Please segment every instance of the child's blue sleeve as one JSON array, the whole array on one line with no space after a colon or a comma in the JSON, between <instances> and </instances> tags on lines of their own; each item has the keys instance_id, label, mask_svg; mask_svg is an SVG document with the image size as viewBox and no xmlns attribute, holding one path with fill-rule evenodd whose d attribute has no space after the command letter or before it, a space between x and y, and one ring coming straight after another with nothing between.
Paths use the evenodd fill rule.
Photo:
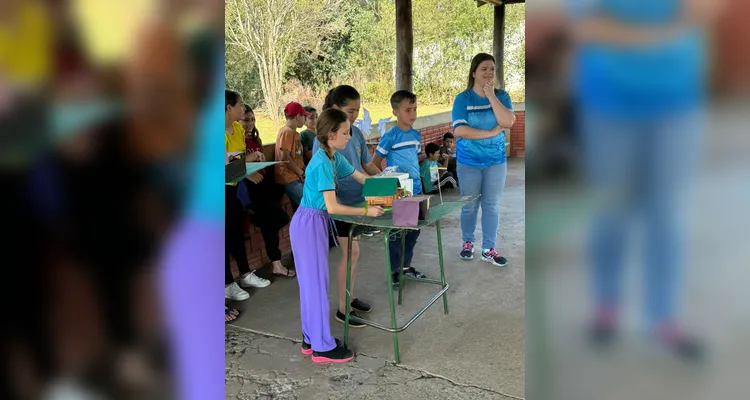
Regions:
<instances>
[{"instance_id":1,"label":"child's blue sleeve","mask_svg":"<svg viewBox=\"0 0 750 400\"><path fill-rule=\"evenodd\" d=\"M514 111L513 108L512 100L508 92L505 91L500 89L496 89L496 95L501 104L511 111Z\"/></svg>"},{"instance_id":2,"label":"child's blue sleeve","mask_svg":"<svg viewBox=\"0 0 750 400\"><path fill-rule=\"evenodd\" d=\"M382 158L385 158L392 149L392 139L393 135L388 132L382 136L375 151L376 154Z\"/></svg>"},{"instance_id":3,"label":"child's blue sleeve","mask_svg":"<svg viewBox=\"0 0 750 400\"><path fill-rule=\"evenodd\" d=\"M468 101L465 92L463 92L456 96L454 101L452 113L452 125L454 130L461 126L468 126L468 113L467 109L468 105Z\"/></svg>"},{"instance_id":4,"label":"child's blue sleeve","mask_svg":"<svg viewBox=\"0 0 750 400\"><path fill-rule=\"evenodd\" d=\"M419 156L423 154L422 141L422 137L420 132L414 129L412 129L416 141L419 143L417 147L417 155Z\"/></svg>"},{"instance_id":5,"label":"child's blue sleeve","mask_svg":"<svg viewBox=\"0 0 750 400\"><path fill-rule=\"evenodd\" d=\"M318 138L313 138L312 155L315 155L319 149L320 148L319 141L316 139Z\"/></svg>"},{"instance_id":6,"label":"child's blue sleeve","mask_svg":"<svg viewBox=\"0 0 750 400\"><path fill-rule=\"evenodd\" d=\"M334 171L332 163L325 162L327 163L319 164L306 178L306 180L312 180L317 183L318 191L321 192L335 190L336 186L335 187Z\"/></svg>"},{"instance_id":7,"label":"child's blue sleeve","mask_svg":"<svg viewBox=\"0 0 750 400\"><path fill-rule=\"evenodd\" d=\"M334 157L334 161L336 169L336 174L339 179L344 178L353 174L355 170L354 168L345 157L338 152L336 152Z\"/></svg>"}]
</instances>

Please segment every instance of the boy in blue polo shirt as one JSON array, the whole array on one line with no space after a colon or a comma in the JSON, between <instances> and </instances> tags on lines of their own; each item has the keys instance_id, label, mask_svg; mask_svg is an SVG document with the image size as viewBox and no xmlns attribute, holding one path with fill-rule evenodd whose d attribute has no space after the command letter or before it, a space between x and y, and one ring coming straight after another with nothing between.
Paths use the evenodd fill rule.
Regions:
<instances>
[{"instance_id":1,"label":"boy in blue polo shirt","mask_svg":"<svg viewBox=\"0 0 750 400\"><path fill-rule=\"evenodd\" d=\"M417 116L417 96L409 91L402 90L394 93L390 100L394 115L397 119L397 124L382 136L372 160L375 165L382 165L382 159L386 160L387 166L398 166L400 172L406 172L413 181L413 195L422 194L422 186L420 178L419 156L421 152L421 134L412 128ZM413 278L426 278L426 276L411 266L413 251L420 233L418 230L409 230L401 234L406 234L404 261L404 275ZM392 282L395 288L400 284L398 279L399 273L398 269L401 261L401 237L390 239L390 254L392 278Z\"/></svg>"}]
</instances>

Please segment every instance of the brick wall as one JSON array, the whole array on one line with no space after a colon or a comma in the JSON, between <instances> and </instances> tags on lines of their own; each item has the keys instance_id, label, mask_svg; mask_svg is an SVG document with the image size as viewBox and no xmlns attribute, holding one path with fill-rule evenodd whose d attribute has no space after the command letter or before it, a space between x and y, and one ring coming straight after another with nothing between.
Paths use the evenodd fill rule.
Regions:
<instances>
[{"instance_id":1,"label":"brick wall","mask_svg":"<svg viewBox=\"0 0 750 400\"><path fill-rule=\"evenodd\" d=\"M525 157L525 111L518 111L516 114L516 122L512 128L510 134L510 141L509 156L514 158L517 157Z\"/></svg>"},{"instance_id":2,"label":"brick wall","mask_svg":"<svg viewBox=\"0 0 750 400\"><path fill-rule=\"evenodd\" d=\"M728 5L720 17L715 31L712 36L713 80L714 87L720 94L741 95L750 94L750 76L747 72L750 68L750 43L747 39L750 34L750 26L747 22L747 17L750 13L750 0L735 0Z\"/></svg>"},{"instance_id":3,"label":"brick wall","mask_svg":"<svg viewBox=\"0 0 750 400\"><path fill-rule=\"evenodd\" d=\"M251 269L257 269L270 262L265 250L261 232L256 228L250 225L250 237L246 242L246 248ZM525 149L525 110L516 112L517 120L510 134L510 157L524 157ZM441 144L443 135L448 132L452 132L452 127L451 123L446 123L438 125L424 128L419 130L422 136L422 143L423 147L429 143L436 143ZM280 233L280 249L283 255L291 252L291 248L289 238L289 227L285 226ZM274 144L268 144L264 146L264 153L267 160L274 160ZM282 206L291 218L292 212L292 207L287 195L282 195ZM370 153L374 152L375 146L370 146ZM233 267L236 273L236 267L233 261ZM382 166L380 167L385 167L385 160ZM374 139L371 141L376 141L379 139Z\"/></svg>"},{"instance_id":4,"label":"brick wall","mask_svg":"<svg viewBox=\"0 0 750 400\"><path fill-rule=\"evenodd\" d=\"M452 124L450 123L443 124L427 128L424 128L419 131L422 136L422 142L423 148L426 144L435 142L438 143L442 143L442 139L444 134L452 131Z\"/></svg>"}]
</instances>

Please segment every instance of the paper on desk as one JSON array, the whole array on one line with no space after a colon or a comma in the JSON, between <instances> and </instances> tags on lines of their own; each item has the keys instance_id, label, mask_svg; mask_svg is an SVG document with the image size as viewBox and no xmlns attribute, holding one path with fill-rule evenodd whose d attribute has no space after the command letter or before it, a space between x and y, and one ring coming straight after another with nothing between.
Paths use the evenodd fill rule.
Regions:
<instances>
[{"instance_id":1,"label":"paper on desk","mask_svg":"<svg viewBox=\"0 0 750 400\"><path fill-rule=\"evenodd\" d=\"M396 173L397 173L398 167L399 166L389 166L391 167L386 167L382 172L376 175L377 177L384 176L392 175Z\"/></svg>"},{"instance_id":2,"label":"paper on desk","mask_svg":"<svg viewBox=\"0 0 750 400\"><path fill-rule=\"evenodd\" d=\"M246 163L246 170L247 170L246 174L248 174L248 175L261 170L269 166L274 165L280 163L278 162L253 162L249 163Z\"/></svg>"}]
</instances>

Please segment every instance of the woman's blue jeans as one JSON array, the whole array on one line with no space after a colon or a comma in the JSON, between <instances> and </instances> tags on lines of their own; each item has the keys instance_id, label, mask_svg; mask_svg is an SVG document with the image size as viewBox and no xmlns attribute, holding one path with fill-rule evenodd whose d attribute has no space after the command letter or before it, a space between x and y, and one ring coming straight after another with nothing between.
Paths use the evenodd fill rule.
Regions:
<instances>
[{"instance_id":1,"label":"woman's blue jeans","mask_svg":"<svg viewBox=\"0 0 750 400\"><path fill-rule=\"evenodd\" d=\"M682 286L680 276L684 261L683 217L685 190L698 162L699 136L703 122L699 113L685 113L644 121L638 118L615 118L583 113L581 121L584 165L591 189L605 199L594 216L589 244L595 300L597 307L620 308L623 277L623 263L626 255L628 237L635 220L644 228L644 305L645 323L651 327L674 319L678 301L678 289Z\"/></svg>"},{"instance_id":2,"label":"woman's blue jeans","mask_svg":"<svg viewBox=\"0 0 750 400\"><path fill-rule=\"evenodd\" d=\"M475 233L480 205L482 210L482 230L483 236L482 249L488 249L495 248L496 239L500 222L500 200L505 185L507 170L507 163L497 164L484 167L475 167L457 163L457 173L459 177L461 196L473 196L481 193L479 200L469 203L462 208L461 219L462 238L464 242L475 242Z\"/></svg>"}]
</instances>

